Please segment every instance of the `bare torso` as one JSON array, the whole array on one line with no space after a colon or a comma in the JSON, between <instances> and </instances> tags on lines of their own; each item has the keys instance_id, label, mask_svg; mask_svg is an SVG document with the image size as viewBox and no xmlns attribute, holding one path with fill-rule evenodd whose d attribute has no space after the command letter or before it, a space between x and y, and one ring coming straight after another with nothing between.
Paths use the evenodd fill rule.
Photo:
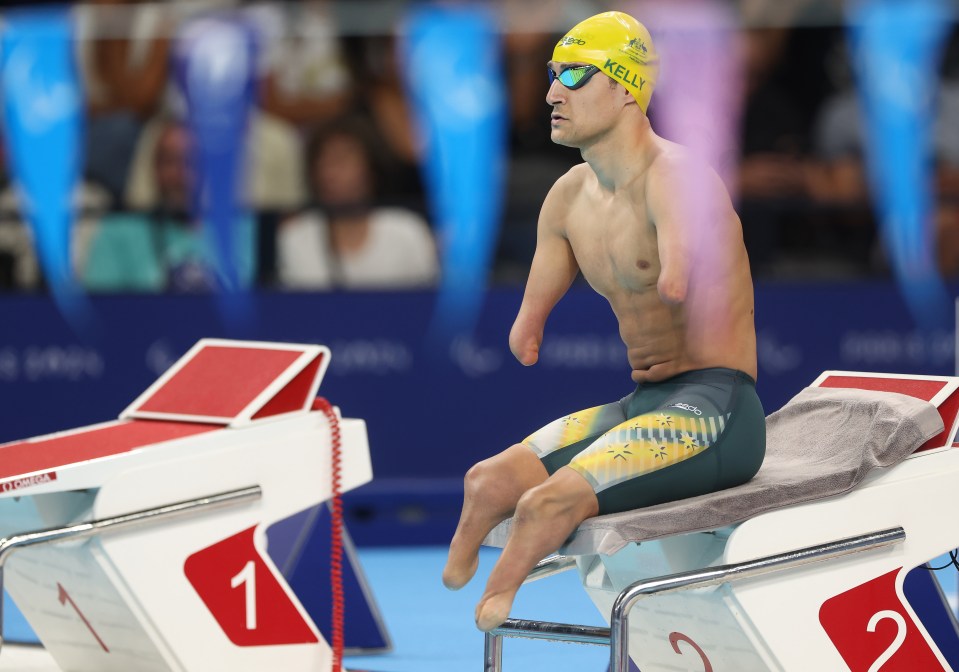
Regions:
<instances>
[{"instance_id":1,"label":"bare torso","mask_svg":"<svg viewBox=\"0 0 959 672\"><path fill-rule=\"evenodd\" d=\"M629 188L613 193L603 189L588 164L581 164L567 174L565 233L579 269L592 288L607 299L618 320L621 339L625 342L633 379L638 382L662 380L687 370L715 367L738 369L756 378L756 346L752 282L740 222L730 207L717 221L709 221L709 231L699 233L697 247L689 253L690 282L685 299L676 305L665 301L658 290L661 267L657 229L648 209L646 176L642 176ZM680 193L668 197L683 198Z\"/></svg>"}]
</instances>

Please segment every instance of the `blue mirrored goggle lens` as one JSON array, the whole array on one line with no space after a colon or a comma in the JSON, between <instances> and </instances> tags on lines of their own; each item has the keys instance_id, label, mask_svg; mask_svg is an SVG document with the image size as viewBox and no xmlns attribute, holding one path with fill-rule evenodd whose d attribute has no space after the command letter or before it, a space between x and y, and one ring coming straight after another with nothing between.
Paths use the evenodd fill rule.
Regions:
<instances>
[{"instance_id":1,"label":"blue mirrored goggle lens","mask_svg":"<svg viewBox=\"0 0 959 672\"><path fill-rule=\"evenodd\" d=\"M564 69L558 76L548 67L548 76L550 84L557 78L566 87L570 89L576 89L584 85L592 75L599 71L597 67L590 65L580 67Z\"/></svg>"}]
</instances>

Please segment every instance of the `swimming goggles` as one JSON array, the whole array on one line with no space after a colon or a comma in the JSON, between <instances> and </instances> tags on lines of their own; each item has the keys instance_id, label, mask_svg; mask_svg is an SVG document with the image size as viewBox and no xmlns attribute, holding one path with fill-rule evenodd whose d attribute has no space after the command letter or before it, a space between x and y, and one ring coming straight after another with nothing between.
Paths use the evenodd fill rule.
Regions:
<instances>
[{"instance_id":1,"label":"swimming goggles","mask_svg":"<svg viewBox=\"0 0 959 672\"><path fill-rule=\"evenodd\" d=\"M593 65L584 65L565 69L557 75L551 68L547 68L550 86L556 78L568 89L573 90L580 88L586 84L591 77L599 71L599 68Z\"/></svg>"}]
</instances>

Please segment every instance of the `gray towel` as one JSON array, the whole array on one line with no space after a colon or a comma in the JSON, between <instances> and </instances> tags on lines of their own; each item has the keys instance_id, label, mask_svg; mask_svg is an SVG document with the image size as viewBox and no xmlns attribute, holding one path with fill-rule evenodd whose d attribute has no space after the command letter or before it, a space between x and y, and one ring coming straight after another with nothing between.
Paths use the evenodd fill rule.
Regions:
<instances>
[{"instance_id":1,"label":"gray towel","mask_svg":"<svg viewBox=\"0 0 959 672\"><path fill-rule=\"evenodd\" d=\"M613 554L627 544L678 534L725 527L774 509L840 494L852 490L873 467L891 467L943 430L943 421L934 405L919 399L895 393L833 388L805 388L778 411L767 417L767 451L762 467L752 480L740 486L709 494L630 511L595 517L584 521L560 551L572 555L598 553ZM511 519L496 527L483 543L501 547L506 543Z\"/></svg>"}]
</instances>

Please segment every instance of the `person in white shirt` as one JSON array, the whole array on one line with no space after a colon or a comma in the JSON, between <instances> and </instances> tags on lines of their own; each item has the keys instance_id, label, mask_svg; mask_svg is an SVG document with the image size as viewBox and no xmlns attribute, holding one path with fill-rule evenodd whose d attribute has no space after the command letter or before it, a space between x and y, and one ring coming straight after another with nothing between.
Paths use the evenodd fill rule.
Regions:
<instances>
[{"instance_id":1,"label":"person in white shirt","mask_svg":"<svg viewBox=\"0 0 959 672\"><path fill-rule=\"evenodd\" d=\"M277 234L277 274L280 287L301 290L353 289L406 289L434 286L440 274L436 246L429 226L420 215L407 209L377 205L375 144L369 129L357 119L342 119L322 128L313 139L307 153L307 179L316 205L281 224Z\"/></svg>"},{"instance_id":2,"label":"person in white shirt","mask_svg":"<svg viewBox=\"0 0 959 672\"><path fill-rule=\"evenodd\" d=\"M279 3L269 0L246 0L242 6L243 13L259 34L259 86L260 106L268 113L291 124L299 131L315 128L317 124L345 113L352 101L354 92L352 75L338 33L333 4L330 0L307 0Z\"/></svg>"}]
</instances>

